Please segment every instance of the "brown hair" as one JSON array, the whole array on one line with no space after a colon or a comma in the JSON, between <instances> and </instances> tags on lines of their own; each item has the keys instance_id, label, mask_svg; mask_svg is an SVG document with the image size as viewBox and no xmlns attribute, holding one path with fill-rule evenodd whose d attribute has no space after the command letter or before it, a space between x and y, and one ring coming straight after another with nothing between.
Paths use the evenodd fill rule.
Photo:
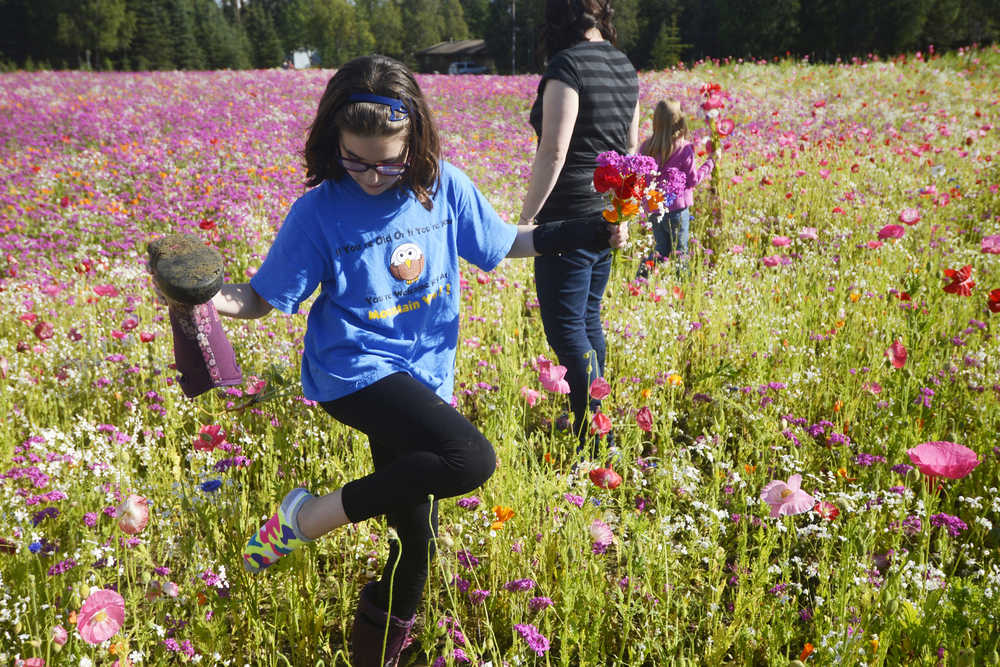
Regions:
<instances>
[{"instance_id":1,"label":"brown hair","mask_svg":"<svg viewBox=\"0 0 1000 667\"><path fill-rule=\"evenodd\" d=\"M678 101L671 99L660 101L655 108L652 125L653 132L647 144L644 152L662 163L674 152L676 144L681 140L687 137L688 131L686 120Z\"/></svg>"},{"instance_id":2,"label":"brown hair","mask_svg":"<svg viewBox=\"0 0 1000 667\"><path fill-rule=\"evenodd\" d=\"M611 0L547 0L545 7L545 18L536 49L536 61L540 67L559 51L585 40L585 33L592 28L598 28L605 40L614 44L617 40L617 34L612 23L614 11L611 7Z\"/></svg>"},{"instance_id":3,"label":"brown hair","mask_svg":"<svg viewBox=\"0 0 1000 667\"><path fill-rule=\"evenodd\" d=\"M306 185L313 188L328 179L339 180L347 174L338 159L340 148L340 134L341 130L364 136L389 136L406 131L406 157L409 167L399 181L399 187L409 187L427 211L432 207L431 199L438 185L440 144L426 101L413 75L405 65L387 56L371 55L354 59L343 65L331 78L320 100L315 118L309 130L303 154L306 168ZM371 102L348 102L349 97L356 93L366 93L401 100L406 108L406 117L393 121L394 111L385 105Z\"/></svg>"}]
</instances>

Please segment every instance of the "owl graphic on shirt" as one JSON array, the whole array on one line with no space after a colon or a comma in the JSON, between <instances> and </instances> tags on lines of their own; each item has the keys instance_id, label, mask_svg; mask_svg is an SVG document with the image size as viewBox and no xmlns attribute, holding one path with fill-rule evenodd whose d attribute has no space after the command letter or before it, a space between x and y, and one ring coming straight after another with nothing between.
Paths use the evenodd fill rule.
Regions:
<instances>
[{"instance_id":1,"label":"owl graphic on shirt","mask_svg":"<svg viewBox=\"0 0 1000 667\"><path fill-rule=\"evenodd\" d=\"M390 258L390 274L398 280L404 281L408 284L417 280L423 271L425 262L424 254L420 247L413 243L409 242L396 247L393 251Z\"/></svg>"}]
</instances>

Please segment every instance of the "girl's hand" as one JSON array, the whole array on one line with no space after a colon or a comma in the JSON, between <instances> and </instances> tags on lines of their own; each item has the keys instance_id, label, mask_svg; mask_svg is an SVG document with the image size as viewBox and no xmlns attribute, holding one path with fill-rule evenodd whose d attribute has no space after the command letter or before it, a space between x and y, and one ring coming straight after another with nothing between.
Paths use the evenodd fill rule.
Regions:
<instances>
[{"instance_id":1,"label":"girl's hand","mask_svg":"<svg viewBox=\"0 0 1000 667\"><path fill-rule=\"evenodd\" d=\"M711 158L716 161L721 157L721 150L710 138L706 143L706 152L710 154Z\"/></svg>"},{"instance_id":2,"label":"girl's hand","mask_svg":"<svg viewBox=\"0 0 1000 667\"><path fill-rule=\"evenodd\" d=\"M628 224L621 224L607 223L609 234L609 246L614 249L620 248L625 246L628 240Z\"/></svg>"}]
</instances>

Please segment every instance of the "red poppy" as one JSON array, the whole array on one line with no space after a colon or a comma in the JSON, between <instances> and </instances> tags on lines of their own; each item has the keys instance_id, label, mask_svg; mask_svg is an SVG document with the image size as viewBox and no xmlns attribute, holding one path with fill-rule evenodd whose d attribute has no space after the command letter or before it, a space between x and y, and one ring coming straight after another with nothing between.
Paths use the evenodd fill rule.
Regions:
<instances>
[{"instance_id":1,"label":"red poppy","mask_svg":"<svg viewBox=\"0 0 1000 667\"><path fill-rule=\"evenodd\" d=\"M652 415L648 406L645 406L640 409L636 415L636 421L638 426L645 432L651 432L652 428Z\"/></svg>"},{"instance_id":2,"label":"red poppy","mask_svg":"<svg viewBox=\"0 0 1000 667\"><path fill-rule=\"evenodd\" d=\"M603 436L611 431L612 424L610 419L603 413L598 411L593 417L590 429L590 434L598 434Z\"/></svg>"},{"instance_id":3,"label":"red poppy","mask_svg":"<svg viewBox=\"0 0 1000 667\"><path fill-rule=\"evenodd\" d=\"M735 123L732 119L726 118L718 121L717 126L717 131L720 136L727 136L732 133L735 127Z\"/></svg>"},{"instance_id":4,"label":"red poppy","mask_svg":"<svg viewBox=\"0 0 1000 667\"><path fill-rule=\"evenodd\" d=\"M644 184L641 178L634 174L630 174L624 177L618 185L614 187L615 193L619 199L623 200L637 198L640 194L640 190Z\"/></svg>"},{"instance_id":5,"label":"red poppy","mask_svg":"<svg viewBox=\"0 0 1000 667\"><path fill-rule=\"evenodd\" d=\"M211 230L215 228L216 224L213 220L209 219L202 219L199 223L199 228L203 230Z\"/></svg>"},{"instance_id":6,"label":"red poppy","mask_svg":"<svg viewBox=\"0 0 1000 667\"><path fill-rule=\"evenodd\" d=\"M200 430L198 435L194 437L193 442L194 449L201 451L211 451L226 443L225 434L220 425L203 425Z\"/></svg>"},{"instance_id":7,"label":"red poppy","mask_svg":"<svg viewBox=\"0 0 1000 667\"><path fill-rule=\"evenodd\" d=\"M990 311L994 313L1000 313L1000 289L995 289L990 292L988 298L987 306Z\"/></svg>"},{"instance_id":8,"label":"red poppy","mask_svg":"<svg viewBox=\"0 0 1000 667\"><path fill-rule=\"evenodd\" d=\"M971 265L964 265L960 270L944 269L944 276L952 281L943 287L945 292L965 296L971 295L971 289L975 286L975 282L971 280Z\"/></svg>"},{"instance_id":9,"label":"red poppy","mask_svg":"<svg viewBox=\"0 0 1000 667\"><path fill-rule=\"evenodd\" d=\"M593 179L595 190L600 193L604 193L613 188L619 187L622 183L622 177L615 167L608 165L596 168Z\"/></svg>"},{"instance_id":10,"label":"red poppy","mask_svg":"<svg viewBox=\"0 0 1000 667\"><path fill-rule=\"evenodd\" d=\"M54 328L52 324L46 321L39 321L33 329L33 333L38 339L43 341L52 338L54 334Z\"/></svg>"},{"instance_id":11,"label":"red poppy","mask_svg":"<svg viewBox=\"0 0 1000 667\"><path fill-rule=\"evenodd\" d=\"M615 489L621 484L622 480L621 476L610 468L596 468L590 471L589 476L593 484L600 488L611 489Z\"/></svg>"},{"instance_id":12,"label":"red poppy","mask_svg":"<svg viewBox=\"0 0 1000 667\"><path fill-rule=\"evenodd\" d=\"M885 356L889 357L893 367L899 369L904 367L907 359L907 350L899 340L895 340L885 352Z\"/></svg>"},{"instance_id":13,"label":"red poppy","mask_svg":"<svg viewBox=\"0 0 1000 667\"><path fill-rule=\"evenodd\" d=\"M824 501L819 501L813 508L822 519L832 520L839 516L839 509L831 503Z\"/></svg>"}]
</instances>

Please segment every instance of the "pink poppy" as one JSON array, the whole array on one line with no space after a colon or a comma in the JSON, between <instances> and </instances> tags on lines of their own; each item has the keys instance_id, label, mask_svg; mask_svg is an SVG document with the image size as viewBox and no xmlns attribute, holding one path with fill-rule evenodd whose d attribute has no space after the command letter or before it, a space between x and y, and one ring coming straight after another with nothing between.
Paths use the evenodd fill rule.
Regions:
<instances>
[{"instance_id":1,"label":"pink poppy","mask_svg":"<svg viewBox=\"0 0 1000 667\"><path fill-rule=\"evenodd\" d=\"M804 241L809 240L817 240L818 236L818 232L817 228L813 227L806 227L801 229L799 233L799 238Z\"/></svg>"},{"instance_id":2,"label":"pink poppy","mask_svg":"<svg viewBox=\"0 0 1000 667\"><path fill-rule=\"evenodd\" d=\"M9 369L9 362L5 356L0 356L0 379L6 379L8 375Z\"/></svg>"},{"instance_id":3,"label":"pink poppy","mask_svg":"<svg viewBox=\"0 0 1000 667\"><path fill-rule=\"evenodd\" d=\"M97 285L93 287L93 291L99 296L106 296L111 297L118 296L119 293L117 289L114 285L106 284L104 285Z\"/></svg>"},{"instance_id":4,"label":"pink poppy","mask_svg":"<svg viewBox=\"0 0 1000 667\"><path fill-rule=\"evenodd\" d=\"M52 628L51 635L52 642L58 646L64 645L68 639L68 633L62 625L57 625Z\"/></svg>"},{"instance_id":5,"label":"pink poppy","mask_svg":"<svg viewBox=\"0 0 1000 667\"><path fill-rule=\"evenodd\" d=\"M878 233L877 237L881 240L890 239L897 239L902 238L905 233L905 228L900 225L892 224L884 226Z\"/></svg>"},{"instance_id":6,"label":"pink poppy","mask_svg":"<svg viewBox=\"0 0 1000 667\"><path fill-rule=\"evenodd\" d=\"M591 524L589 530L590 536L594 544L606 547L610 545L613 541L613 533L610 527L606 523L596 518Z\"/></svg>"},{"instance_id":7,"label":"pink poppy","mask_svg":"<svg viewBox=\"0 0 1000 667\"><path fill-rule=\"evenodd\" d=\"M971 280L971 265L966 265L957 270L949 269L944 270L945 277L951 281L951 282L943 287L945 292L962 296L971 296L971 288L975 286L975 282Z\"/></svg>"},{"instance_id":8,"label":"pink poppy","mask_svg":"<svg viewBox=\"0 0 1000 667\"><path fill-rule=\"evenodd\" d=\"M43 341L50 339L54 336L54 327L50 322L44 321L39 321L33 329L33 333L38 339Z\"/></svg>"},{"instance_id":9,"label":"pink poppy","mask_svg":"<svg viewBox=\"0 0 1000 667\"><path fill-rule=\"evenodd\" d=\"M799 514L811 510L815 502L814 498L800 488L802 475L794 474L786 482L779 480L773 480L762 489L760 496L771 508L770 517Z\"/></svg>"},{"instance_id":10,"label":"pink poppy","mask_svg":"<svg viewBox=\"0 0 1000 667\"><path fill-rule=\"evenodd\" d=\"M246 395L255 395L262 394L267 385L267 380L261 379L251 375L248 379L245 391Z\"/></svg>"},{"instance_id":11,"label":"pink poppy","mask_svg":"<svg viewBox=\"0 0 1000 667\"><path fill-rule=\"evenodd\" d=\"M870 249L877 249L883 246L883 242L875 240L867 241L867 247Z\"/></svg>"},{"instance_id":12,"label":"pink poppy","mask_svg":"<svg viewBox=\"0 0 1000 667\"><path fill-rule=\"evenodd\" d=\"M920 444L906 451L911 460L924 475L954 479L960 479L966 476L981 462L974 451L960 444L944 441L934 441Z\"/></svg>"},{"instance_id":13,"label":"pink poppy","mask_svg":"<svg viewBox=\"0 0 1000 667\"><path fill-rule=\"evenodd\" d=\"M179 586L173 581L164 583L162 587L163 593L169 597L174 598L178 597L179 593Z\"/></svg>"},{"instance_id":14,"label":"pink poppy","mask_svg":"<svg viewBox=\"0 0 1000 667\"><path fill-rule=\"evenodd\" d=\"M783 247L789 245L791 240L788 236L778 236L773 237L771 241L772 246L777 247Z\"/></svg>"},{"instance_id":15,"label":"pink poppy","mask_svg":"<svg viewBox=\"0 0 1000 667\"><path fill-rule=\"evenodd\" d=\"M875 382L867 382L862 385L862 388L867 391L868 391L874 395L879 395L882 391L882 387L879 383Z\"/></svg>"},{"instance_id":16,"label":"pink poppy","mask_svg":"<svg viewBox=\"0 0 1000 667\"><path fill-rule=\"evenodd\" d=\"M193 442L194 449L198 451L211 451L226 443L225 434L220 425L203 425L200 430L198 435L194 437Z\"/></svg>"},{"instance_id":17,"label":"pink poppy","mask_svg":"<svg viewBox=\"0 0 1000 667\"><path fill-rule=\"evenodd\" d=\"M44 659L39 657L35 657L26 659L22 660L15 661L15 667L45 667L46 664Z\"/></svg>"},{"instance_id":18,"label":"pink poppy","mask_svg":"<svg viewBox=\"0 0 1000 667\"><path fill-rule=\"evenodd\" d=\"M568 394L570 391L568 383L564 378L567 371L566 366L557 365L553 365L551 361L546 360L539 364L539 380L544 389L553 393Z\"/></svg>"},{"instance_id":19,"label":"pink poppy","mask_svg":"<svg viewBox=\"0 0 1000 667\"><path fill-rule=\"evenodd\" d=\"M1000 254L1000 235L984 236L981 241L981 252L991 254Z\"/></svg>"},{"instance_id":20,"label":"pink poppy","mask_svg":"<svg viewBox=\"0 0 1000 667\"><path fill-rule=\"evenodd\" d=\"M520 393L530 407L534 407L537 402L542 398L542 394L536 390L530 388L524 385L520 390Z\"/></svg>"},{"instance_id":21,"label":"pink poppy","mask_svg":"<svg viewBox=\"0 0 1000 667\"><path fill-rule=\"evenodd\" d=\"M610 432L612 427L612 421L603 413L599 411L593 415L590 431L591 434L598 434L603 436Z\"/></svg>"},{"instance_id":22,"label":"pink poppy","mask_svg":"<svg viewBox=\"0 0 1000 667\"><path fill-rule=\"evenodd\" d=\"M638 426L645 432L651 432L652 428L652 423L653 421L651 412L647 405L639 410L636 415L636 421Z\"/></svg>"},{"instance_id":23,"label":"pink poppy","mask_svg":"<svg viewBox=\"0 0 1000 667\"><path fill-rule=\"evenodd\" d=\"M775 517L796 514L801 514L810 510L816 500L800 488L802 481L802 475L791 475L787 483L777 479L770 482L760 492L761 499L771 506L771 516Z\"/></svg>"},{"instance_id":24,"label":"pink poppy","mask_svg":"<svg viewBox=\"0 0 1000 667\"><path fill-rule=\"evenodd\" d=\"M610 467L606 468L594 468L589 472L589 476L593 484L600 488L611 489L615 489L621 484L622 480L621 476Z\"/></svg>"},{"instance_id":25,"label":"pink poppy","mask_svg":"<svg viewBox=\"0 0 1000 667\"><path fill-rule=\"evenodd\" d=\"M717 124L717 131L720 136L727 136L731 134L735 127L735 124L733 120L728 118L724 118L719 120Z\"/></svg>"},{"instance_id":26,"label":"pink poppy","mask_svg":"<svg viewBox=\"0 0 1000 667\"><path fill-rule=\"evenodd\" d=\"M907 350L899 340L895 340L885 352L885 356L889 357L893 367L899 369L903 368L907 359Z\"/></svg>"},{"instance_id":27,"label":"pink poppy","mask_svg":"<svg viewBox=\"0 0 1000 667\"><path fill-rule=\"evenodd\" d=\"M780 260L779 256L775 255L776 256L767 256L760 258L763 264L768 267L774 267L780 265Z\"/></svg>"},{"instance_id":28,"label":"pink poppy","mask_svg":"<svg viewBox=\"0 0 1000 667\"><path fill-rule=\"evenodd\" d=\"M899 215L899 220L905 224L910 225L916 225L921 219L921 215L919 209L915 208L904 208Z\"/></svg>"},{"instance_id":29,"label":"pink poppy","mask_svg":"<svg viewBox=\"0 0 1000 667\"><path fill-rule=\"evenodd\" d=\"M149 518L148 500L144 497L136 494L129 494L123 503L118 507L117 514L119 520L118 524L120 529L127 534L134 535L142 531L147 525Z\"/></svg>"},{"instance_id":30,"label":"pink poppy","mask_svg":"<svg viewBox=\"0 0 1000 667\"><path fill-rule=\"evenodd\" d=\"M146 332L144 331L139 334L140 341L144 343L148 343L154 341L157 335L153 332Z\"/></svg>"},{"instance_id":31,"label":"pink poppy","mask_svg":"<svg viewBox=\"0 0 1000 667\"><path fill-rule=\"evenodd\" d=\"M611 388L608 382L602 377L597 377L591 383L589 391L590 395L593 399L600 400L606 398L610 393Z\"/></svg>"},{"instance_id":32,"label":"pink poppy","mask_svg":"<svg viewBox=\"0 0 1000 667\"><path fill-rule=\"evenodd\" d=\"M721 96L712 94L701 104L701 108L705 111L708 112L725 107L725 101Z\"/></svg>"},{"instance_id":33,"label":"pink poppy","mask_svg":"<svg viewBox=\"0 0 1000 667\"><path fill-rule=\"evenodd\" d=\"M124 622L125 609L124 600L117 592L105 588L94 592L87 598L78 614L77 630L85 642L94 645L99 644L113 636L119 631Z\"/></svg>"}]
</instances>

